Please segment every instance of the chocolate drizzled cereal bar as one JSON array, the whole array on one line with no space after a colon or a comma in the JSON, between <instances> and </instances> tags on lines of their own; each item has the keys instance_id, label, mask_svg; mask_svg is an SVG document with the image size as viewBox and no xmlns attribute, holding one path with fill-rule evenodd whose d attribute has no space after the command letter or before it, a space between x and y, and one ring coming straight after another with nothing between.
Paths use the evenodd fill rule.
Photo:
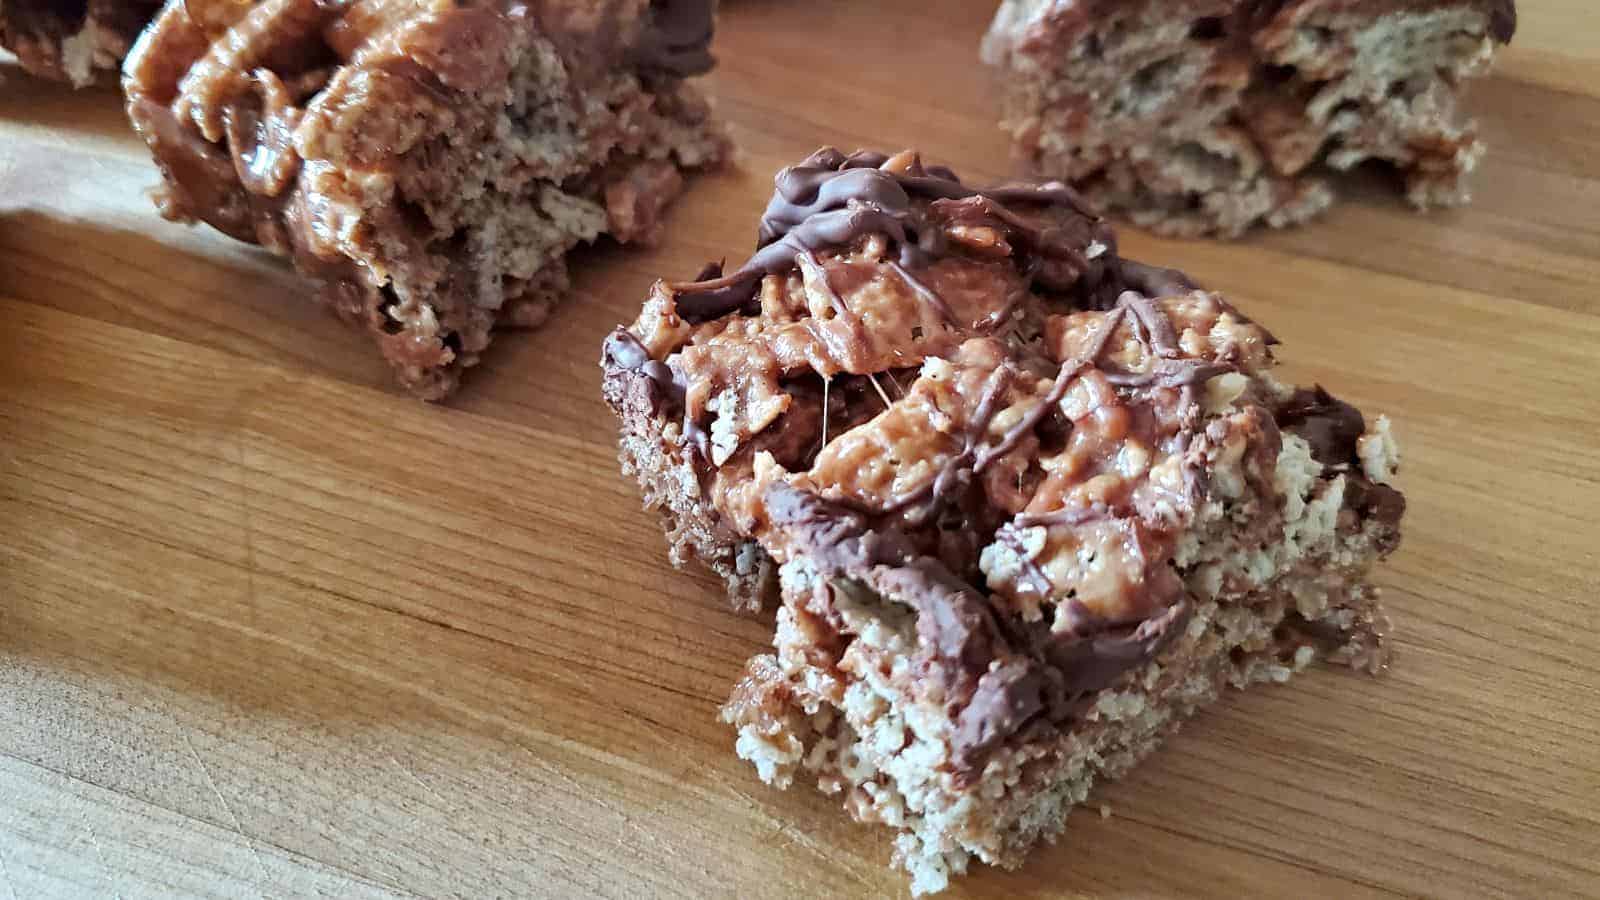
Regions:
<instances>
[{"instance_id":1,"label":"chocolate drizzled cereal bar","mask_svg":"<svg viewBox=\"0 0 1600 900\"><path fill-rule=\"evenodd\" d=\"M779 600L774 652L753 657L722 713L762 779L781 788L805 774L861 821L888 825L916 893L939 891L973 860L1014 868L1040 839L1053 840L1096 779L1121 775L1224 687L1285 680L1320 656L1374 671L1384 666L1386 624L1367 571L1397 546L1404 499L1391 485L1397 456L1386 418L1369 419L1320 388L1292 388L1273 378L1272 335L1178 273L1121 258L1112 231L1060 183L975 189L908 152L892 156L823 150L779 174L752 259L728 274L713 265L691 283L656 282L635 324L614 332L603 345L604 396L621 420L621 462L665 521L675 563L697 559L721 575L742 608Z\"/></svg>"},{"instance_id":2,"label":"chocolate drizzled cereal bar","mask_svg":"<svg viewBox=\"0 0 1600 900\"><path fill-rule=\"evenodd\" d=\"M116 71L141 30L160 8L160 0L0 0L0 48L13 53L23 70L35 76L69 82L79 88L93 83L99 73Z\"/></svg>"},{"instance_id":3,"label":"chocolate drizzled cereal bar","mask_svg":"<svg viewBox=\"0 0 1600 900\"><path fill-rule=\"evenodd\" d=\"M167 218L201 221L290 258L327 304L371 335L406 387L427 400L446 396L488 345L496 327L538 325L567 288L565 253L606 233L623 242L652 240L663 208L682 188L681 171L716 164L730 149L701 96L685 79L710 68L714 0L626 0L601 4L577 0L170 0L126 62L124 82L130 116L166 176L159 203Z\"/></svg>"},{"instance_id":4,"label":"chocolate drizzled cereal bar","mask_svg":"<svg viewBox=\"0 0 1600 900\"><path fill-rule=\"evenodd\" d=\"M1496 46L1511 41L1517 20L1512 0L1004 0L984 44L985 59L1005 69L1006 127L1020 155L1044 175L1066 179L1100 207L1124 213L1136 224L1167 234L1236 236L1257 223L1278 227L1300 223L1327 208L1335 199L1325 176L1375 159L1400 171L1408 199L1418 208L1467 202L1466 179L1484 150L1473 123L1457 109L1465 80L1488 69Z\"/></svg>"}]
</instances>

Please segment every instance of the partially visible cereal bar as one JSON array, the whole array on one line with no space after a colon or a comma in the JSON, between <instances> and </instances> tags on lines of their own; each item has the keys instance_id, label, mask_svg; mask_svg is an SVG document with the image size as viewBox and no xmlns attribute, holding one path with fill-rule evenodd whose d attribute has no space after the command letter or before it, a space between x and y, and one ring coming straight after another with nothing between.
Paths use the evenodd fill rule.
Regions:
<instances>
[{"instance_id":1,"label":"partially visible cereal bar","mask_svg":"<svg viewBox=\"0 0 1600 900\"><path fill-rule=\"evenodd\" d=\"M1329 173L1376 161L1397 169L1408 198L1418 208L1461 204L1469 199L1468 176L1485 150L1474 126L1459 102L1469 80L1487 70L1497 47L1510 41L1516 26L1515 0L1004 0L984 44L985 58L1004 71L1006 127L1020 156L1042 174L1067 180L1104 208L1122 213L1139 225L1167 234L1236 236L1254 225L1291 226L1318 214L1335 200Z\"/></svg>"},{"instance_id":2,"label":"partially visible cereal bar","mask_svg":"<svg viewBox=\"0 0 1600 900\"><path fill-rule=\"evenodd\" d=\"M1119 776L1225 687L1285 680L1320 656L1375 671L1384 666L1386 624L1367 571L1397 546L1404 498L1392 485L1397 453L1385 418L1370 419L1320 388L1294 388L1273 379L1272 335L1180 274L1121 258L1112 232L1060 183L975 189L910 152L889 156L824 150L779 174L752 259L728 274L713 266L691 282L655 284L636 323L609 336L603 349L604 395L621 420L621 461L665 520L675 563L697 558L722 576L740 607L778 600L775 652L753 658L722 714L737 731L737 750L773 786L808 776L859 820L895 829L897 856L919 894L939 890L974 859L1013 868L1039 840L1053 840L1097 778Z\"/></svg>"},{"instance_id":3,"label":"partially visible cereal bar","mask_svg":"<svg viewBox=\"0 0 1600 900\"><path fill-rule=\"evenodd\" d=\"M426 400L448 396L501 328L537 326L567 291L566 252L607 234L624 243L654 240L664 208L682 190L684 172L721 163L731 146L689 77L710 70L715 0L486 0L469 4L449 0L170 0L126 61L124 84L130 116L165 176L158 200L166 217L209 225L290 258L309 283L307 292L368 333L406 388Z\"/></svg>"}]
</instances>

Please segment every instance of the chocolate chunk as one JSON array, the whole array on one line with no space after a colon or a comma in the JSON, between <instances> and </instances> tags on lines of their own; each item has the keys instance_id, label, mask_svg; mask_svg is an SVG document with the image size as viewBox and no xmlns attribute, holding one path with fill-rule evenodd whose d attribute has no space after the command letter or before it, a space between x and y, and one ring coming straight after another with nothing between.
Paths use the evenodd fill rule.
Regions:
<instances>
[{"instance_id":1,"label":"chocolate chunk","mask_svg":"<svg viewBox=\"0 0 1600 900\"><path fill-rule=\"evenodd\" d=\"M1060 696L1059 677L1053 686L1049 671L1026 660L1012 660L982 675L970 702L957 719L953 743L960 758L973 763L995 746L1019 731L1051 705L1048 693Z\"/></svg>"},{"instance_id":2,"label":"chocolate chunk","mask_svg":"<svg viewBox=\"0 0 1600 900\"><path fill-rule=\"evenodd\" d=\"M713 38L716 0L651 0L640 41L630 56L633 63L645 72L659 72L680 78L706 73L714 67L716 61L709 49Z\"/></svg>"},{"instance_id":3,"label":"chocolate chunk","mask_svg":"<svg viewBox=\"0 0 1600 900\"><path fill-rule=\"evenodd\" d=\"M1054 668L1065 676L1063 688L1066 696L1073 698L1098 691L1109 686L1128 671L1150 660L1182 630L1192 612L1192 603L1181 593L1176 602L1159 614L1139 623L1085 636L1066 634L1048 634L1035 637L1035 645Z\"/></svg>"},{"instance_id":4,"label":"chocolate chunk","mask_svg":"<svg viewBox=\"0 0 1600 900\"><path fill-rule=\"evenodd\" d=\"M1200 287L1184 273L1176 269L1156 267L1125 258L1120 258L1116 270L1121 282L1124 287L1138 292L1149 298L1155 298L1185 294Z\"/></svg>"},{"instance_id":5,"label":"chocolate chunk","mask_svg":"<svg viewBox=\"0 0 1600 900\"><path fill-rule=\"evenodd\" d=\"M1490 17L1490 35L1496 41L1502 44L1509 44L1514 36L1517 25L1517 12L1514 0L1493 0L1493 5Z\"/></svg>"},{"instance_id":6,"label":"chocolate chunk","mask_svg":"<svg viewBox=\"0 0 1600 900\"><path fill-rule=\"evenodd\" d=\"M1361 523L1371 525L1376 545L1381 553L1388 554L1398 548L1400 541L1400 522L1406 509L1406 500L1401 492L1387 485L1375 483L1353 472L1347 479L1345 490L1345 503L1348 508L1354 510Z\"/></svg>"},{"instance_id":7,"label":"chocolate chunk","mask_svg":"<svg viewBox=\"0 0 1600 900\"><path fill-rule=\"evenodd\" d=\"M1356 408L1334 397L1318 385L1311 389L1299 388L1277 414L1277 422L1282 430L1298 435L1308 442L1315 460L1329 466L1357 463L1357 441L1365 431L1364 418Z\"/></svg>"},{"instance_id":8,"label":"chocolate chunk","mask_svg":"<svg viewBox=\"0 0 1600 900\"><path fill-rule=\"evenodd\" d=\"M850 578L916 609L918 638L928 654L927 662L948 691L953 705L963 706L992 658L1010 653L984 597L936 560L919 555L908 537L896 528L874 528L864 516L784 483L775 483L764 493L770 525L807 559L823 579Z\"/></svg>"}]
</instances>

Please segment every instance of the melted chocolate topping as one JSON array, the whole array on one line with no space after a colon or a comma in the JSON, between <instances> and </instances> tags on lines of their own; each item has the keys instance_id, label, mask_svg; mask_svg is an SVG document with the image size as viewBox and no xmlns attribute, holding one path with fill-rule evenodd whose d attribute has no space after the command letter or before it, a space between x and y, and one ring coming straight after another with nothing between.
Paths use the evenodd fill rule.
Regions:
<instances>
[{"instance_id":1,"label":"melted chocolate topping","mask_svg":"<svg viewBox=\"0 0 1600 900\"><path fill-rule=\"evenodd\" d=\"M1003 367L995 371L969 424L962 451L946 463L938 475L919 490L874 513L882 515L896 514L926 501L930 504L921 519L926 520L944 501L964 491L971 478L1008 453L1055 409L1075 378L1099 359L1125 314L1131 314L1141 339L1155 360L1145 373L1103 372L1107 382L1120 387L1156 389L1184 388L1183 407L1194 405L1193 388L1216 376L1233 370L1233 366L1180 357L1176 334L1166 315L1148 297L1127 290L1099 326L1086 354L1063 362L1046 396L1031 408L994 445L982 446L978 442L1001 407L997 401L1009 380L1010 369ZM1052 521L1047 517L1035 517L1039 522ZM1186 443L1187 433L1179 436Z\"/></svg>"},{"instance_id":2,"label":"melted chocolate topping","mask_svg":"<svg viewBox=\"0 0 1600 900\"><path fill-rule=\"evenodd\" d=\"M926 167L914 156L901 168L886 167L898 159L865 151L847 155L830 146L817 151L800 164L781 170L775 180L775 192L760 222L757 252L736 271L721 277L673 285L679 314L692 323L707 321L747 307L755 300L763 276L793 271L799 254L847 245L868 234L883 234L898 245L901 275L949 252L943 232L928 220L930 209L912 200L969 204L1005 223L1037 258L1066 258L1083 270L1090 263L1062 228L1041 225L1009 209L1007 203L1066 207L1104 231L1104 244L1111 245L1111 235L1073 190L1059 183L1006 185L987 189L967 188L947 167ZM933 294L913 278L907 281L922 295Z\"/></svg>"}]
</instances>

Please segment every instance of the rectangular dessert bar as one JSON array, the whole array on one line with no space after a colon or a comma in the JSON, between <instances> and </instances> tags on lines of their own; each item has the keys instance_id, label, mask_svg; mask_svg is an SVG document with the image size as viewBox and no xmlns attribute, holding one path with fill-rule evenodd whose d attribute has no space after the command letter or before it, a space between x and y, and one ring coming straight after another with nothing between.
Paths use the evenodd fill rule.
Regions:
<instances>
[{"instance_id":1,"label":"rectangular dessert bar","mask_svg":"<svg viewBox=\"0 0 1600 900\"><path fill-rule=\"evenodd\" d=\"M1257 223L1279 227L1307 220L1334 202L1327 173L1378 160L1400 171L1408 199L1419 208L1467 202L1467 178L1484 150L1473 123L1458 109L1465 80L1488 69L1496 45L1510 42L1517 20L1512 0L1004 0L984 44L984 58L1005 70L1005 125L1020 156L1042 175L1065 179L1102 208L1127 215L1135 224L1167 234L1235 236Z\"/></svg>"},{"instance_id":2,"label":"rectangular dessert bar","mask_svg":"<svg viewBox=\"0 0 1600 900\"><path fill-rule=\"evenodd\" d=\"M913 155L844 154L826 149L779 174L752 259L727 275L714 266L689 283L657 282L633 326L615 331L603 346L604 396L621 420L621 462L665 521L675 563L697 558L722 576L740 607L778 599L774 652L753 658L722 714L762 779L782 788L804 774L861 821L889 826L916 893L939 891L974 859L1011 868L1040 840L1053 840L1096 779L1119 776L1226 686L1283 681L1320 656L1376 671L1384 665L1386 623L1368 569L1397 546L1404 497L1390 485L1398 455L1385 418L1368 419L1319 387L1295 388L1273 378L1272 335L1179 273L1121 258L1113 232L1061 183L975 189Z\"/></svg>"},{"instance_id":3,"label":"rectangular dessert bar","mask_svg":"<svg viewBox=\"0 0 1600 900\"><path fill-rule=\"evenodd\" d=\"M322 0L170 0L126 61L124 84L130 116L166 176L158 202L168 218L199 221L290 258L319 296L345 318L368 331L407 388L427 400L446 396L481 355L497 327L538 325L567 287L565 253L606 233L623 242L652 240L663 208L682 188L681 171L716 164L729 152L727 139L686 77L709 70L715 0L357 0L335 3Z\"/></svg>"},{"instance_id":4,"label":"rectangular dessert bar","mask_svg":"<svg viewBox=\"0 0 1600 900\"><path fill-rule=\"evenodd\" d=\"M162 6L159 0L0 0L0 48L13 53L24 71L39 77L68 82L80 87L92 84L99 73L116 71L139 33Z\"/></svg>"}]
</instances>

